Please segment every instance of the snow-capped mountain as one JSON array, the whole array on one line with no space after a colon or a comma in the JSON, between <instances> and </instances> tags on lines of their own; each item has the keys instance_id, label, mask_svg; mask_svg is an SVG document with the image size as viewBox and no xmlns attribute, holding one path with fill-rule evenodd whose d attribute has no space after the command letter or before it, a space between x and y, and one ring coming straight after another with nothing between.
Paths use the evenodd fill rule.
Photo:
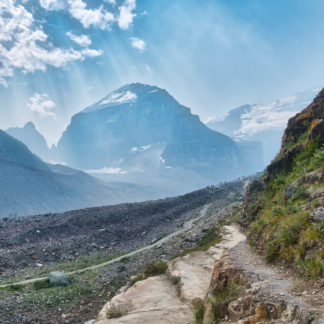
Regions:
<instances>
[{"instance_id":1,"label":"snow-capped mountain","mask_svg":"<svg viewBox=\"0 0 324 324\"><path fill-rule=\"evenodd\" d=\"M5 131L13 137L22 142L35 154L45 161L49 161L49 148L45 139L38 131L35 126L32 122L27 122L23 128L15 127L9 128Z\"/></svg>"},{"instance_id":2,"label":"snow-capped mountain","mask_svg":"<svg viewBox=\"0 0 324 324\"><path fill-rule=\"evenodd\" d=\"M130 176L135 173L145 176L149 175L177 178L186 173L188 182L199 177L200 184L213 183L253 172L261 166L252 165L246 162L243 151L240 146L227 136L211 130L202 123L198 116L192 114L189 108L182 106L165 90L152 86L137 83L124 86L108 95L98 102L73 116L70 124L62 136L55 151L55 159L66 162L70 166L96 173Z\"/></svg>"},{"instance_id":3,"label":"snow-capped mountain","mask_svg":"<svg viewBox=\"0 0 324 324\"><path fill-rule=\"evenodd\" d=\"M296 93L295 95L277 100L267 105L255 104L249 105L249 104L241 106L230 111L224 119L220 120L213 118L207 122L207 126L214 130L221 132L237 140L255 140L263 142L264 156L264 161L266 165L272 160L279 151L281 143L281 137L289 119L310 103L320 90L320 88L313 88L308 90Z\"/></svg>"}]
</instances>

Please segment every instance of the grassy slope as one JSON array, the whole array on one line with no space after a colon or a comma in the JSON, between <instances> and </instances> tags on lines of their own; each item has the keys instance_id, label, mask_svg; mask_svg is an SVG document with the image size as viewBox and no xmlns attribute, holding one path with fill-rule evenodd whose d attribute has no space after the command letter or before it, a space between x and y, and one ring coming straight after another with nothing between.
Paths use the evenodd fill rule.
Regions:
<instances>
[{"instance_id":1,"label":"grassy slope","mask_svg":"<svg viewBox=\"0 0 324 324\"><path fill-rule=\"evenodd\" d=\"M247 209L247 214L252 222L249 228L249 236L251 244L257 245L261 246L265 253L268 262L273 262L280 261L283 263L290 264L302 274L315 279L323 275L324 269L324 226L323 222L317 221L313 221L310 216L314 209L320 205L318 199L313 199L311 194L324 189L324 182L305 183L295 187L290 198L285 195L290 185L295 181L302 178L311 171L324 172L324 147L313 141L305 145L305 149L295 157L291 171L287 172L283 171L275 176L270 178L264 189L254 193L254 201Z\"/></svg>"}]
</instances>

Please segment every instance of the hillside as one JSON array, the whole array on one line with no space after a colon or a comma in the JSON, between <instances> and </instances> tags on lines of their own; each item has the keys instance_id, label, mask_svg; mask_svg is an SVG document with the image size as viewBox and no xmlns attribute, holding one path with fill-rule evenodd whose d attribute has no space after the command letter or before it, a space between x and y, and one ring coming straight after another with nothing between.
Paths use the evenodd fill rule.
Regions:
<instances>
[{"instance_id":1,"label":"hillside","mask_svg":"<svg viewBox=\"0 0 324 324\"><path fill-rule=\"evenodd\" d=\"M10 136L6 133L0 130L0 217L13 216L18 216L54 212L60 212L73 209L117 203L128 201L137 201L142 200L152 192L145 192L144 188L129 184L113 183L106 183L88 175L83 172L59 165L53 165L47 164L31 152L24 144Z\"/></svg>"},{"instance_id":2,"label":"hillside","mask_svg":"<svg viewBox=\"0 0 324 324\"><path fill-rule=\"evenodd\" d=\"M308 107L289 120L288 125L283 136L281 150L275 159L267 168L264 176L249 185L245 199L243 216L239 222L248 229L250 241L264 254L269 262L281 262L292 267L299 273L313 279L323 276L324 272L324 167L324 88Z\"/></svg>"}]
</instances>

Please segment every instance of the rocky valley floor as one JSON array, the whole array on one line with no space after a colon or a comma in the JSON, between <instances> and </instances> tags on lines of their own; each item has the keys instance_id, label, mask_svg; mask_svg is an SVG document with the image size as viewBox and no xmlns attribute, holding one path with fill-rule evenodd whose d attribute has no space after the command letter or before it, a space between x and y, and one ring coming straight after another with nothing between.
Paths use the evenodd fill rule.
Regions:
<instances>
[{"instance_id":1,"label":"rocky valley floor","mask_svg":"<svg viewBox=\"0 0 324 324\"><path fill-rule=\"evenodd\" d=\"M142 271L147 263L157 261L166 261L184 251L195 247L204 234L242 194L246 179L215 187L211 187L180 197L152 202L105 207L77 211L61 214L46 215L15 219L2 220L0 226L1 284L6 286L0 289L0 323L82 323L96 317L100 309L130 277ZM61 270L67 273L104 263L118 257L116 262L90 270L70 275L70 286L52 288L42 286L42 280L26 285L14 284L21 281L45 277L53 270ZM126 253L146 248L131 256Z\"/></svg>"}]
</instances>

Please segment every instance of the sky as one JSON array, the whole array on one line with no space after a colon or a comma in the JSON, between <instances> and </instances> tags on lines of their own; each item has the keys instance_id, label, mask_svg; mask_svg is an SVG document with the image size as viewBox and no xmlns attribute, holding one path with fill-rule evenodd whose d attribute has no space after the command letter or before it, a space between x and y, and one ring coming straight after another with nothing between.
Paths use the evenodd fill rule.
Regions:
<instances>
[{"instance_id":1,"label":"sky","mask_svg":"<svg viewBox=\"0 0 324 324\"><path fill-rule=\"evenodd\" d=\"M181 103L205 120L212 116L222 116L231 109L247 103L266 103L324 83L324 65L323 61L324 45L324 1L316 0L143 0L0 0L0 128L5 129L11 126L22 126L29 121L33 121L37 128L46 138L49 145L57 142L73 115L123 85L134 82L140 82L158 86L167 90Z\"/></svg>"}]
</instances>

